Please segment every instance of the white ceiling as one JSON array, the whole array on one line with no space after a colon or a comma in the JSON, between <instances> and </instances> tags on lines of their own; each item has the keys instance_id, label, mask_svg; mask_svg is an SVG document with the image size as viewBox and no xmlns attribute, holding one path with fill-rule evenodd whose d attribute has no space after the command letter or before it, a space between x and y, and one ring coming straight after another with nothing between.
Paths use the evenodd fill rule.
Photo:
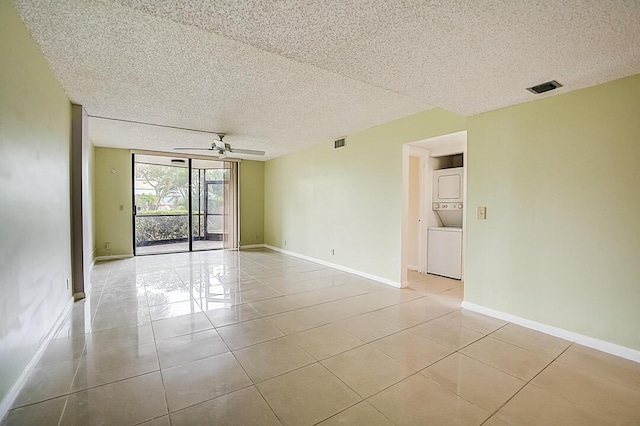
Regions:
<instances>
[{"instance_id":1,"label":"white ceiling","mask_svg":"<svg viewBox=\"0 0 640 426\"><path fill-rule=\"evenodd\" d=\"M329 139L438 106L460 114L469 115L534 99L524 88L556 78L565 86L552 94L578 89L640 72L640 2L636 0L578 0L556 1L444 0L440 1L396 0L346 0L335 2L312 0L190 0L15 0L17 9L72 101L84 105L88 114L230 134L225 140L238 148L266 150L268 159ZM178 146L210 146L211 135L103 120L90 119L89 134L96 145L169 151Z\"/></svg>"}]
</instances>

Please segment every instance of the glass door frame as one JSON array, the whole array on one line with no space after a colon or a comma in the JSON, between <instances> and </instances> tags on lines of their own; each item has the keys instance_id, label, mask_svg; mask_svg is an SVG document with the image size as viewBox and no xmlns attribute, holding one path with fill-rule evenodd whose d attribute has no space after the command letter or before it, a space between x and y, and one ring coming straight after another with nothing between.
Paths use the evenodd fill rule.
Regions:
<instances>
[{"instance_id":1,"label":"glass door frame","mask_svg":"<svg viewBox=\"0 0 640 426\"><path fill-rule=\"evenodd\" d=\"M233 203L233 218L231 219L233 223L232 237L233 247L225 247L227 239L224 236L224 230L222 240L223 246L219 248L201 249L197 249L194 251L220 250L229 249L235 250L239 249L239 235L240 231L239 220L240 215L239 206L239 174L240 172L239 161L231 161L201 156L189 157L170 155L155 152L131 151L131 157L132 161L131 166L132 227L132 246L134 256L194 252L193 241L194 241L193 224L193 199L194 195L193 190L193 159L226 163L234 163L237 165L229 168L230 172L228 181L229 191L232 194L229 201ZM137 210L135 194L136 186L136 155L145 155L170 158L180 158L186 160L188 173L188 251L170 251L159 253L151 253L141 254L137 253L136 230L136 222ZM206 186L210 183L217 183L222 185L224 192L225 181L205 181L199 182L199 186L204 183L205 198L206 196ZM204 228L205 236L207 233L207 212L205 209L204 214ZM230 215L223 213L224 218ZM203 177L207 173L202 173Z\"/></svg>"},{"instance_id":2,"label":"glass door frame","mask_svg":"<svg viewBox=\"0 0 640 426\"><path fill-rule=\"evenodd\" d=\"M215 234L209 232L209 216L222 216L224 221L225 213L209 213L210 210L208 192L210 185L221 185L224 194L224 187L225 181L215 180L207 181L209 180L204 180L204 198L205 202L204 213L204 219L205 223L204 232L207 239Z\"/></svg>"}]
</instances>

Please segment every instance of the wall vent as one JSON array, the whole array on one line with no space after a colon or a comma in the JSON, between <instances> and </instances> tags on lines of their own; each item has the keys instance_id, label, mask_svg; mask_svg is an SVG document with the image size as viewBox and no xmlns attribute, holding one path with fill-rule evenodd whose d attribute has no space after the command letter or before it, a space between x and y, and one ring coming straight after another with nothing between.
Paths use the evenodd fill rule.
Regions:
<instances>
[{"instance_id":1,"label":"wall vent","mask_svg":"<svg viewBox=\"0 0 640 426\"><path fill-rule=\"evenodd\" d=\"M557 88L562 87L562 84L561 84L554 80L544 83L528 88L526 89L531 92L535 94L539 94L554 90Z\"/></svg>"},{"instance_id":2,"label":"wall vent","mask_svg":"<svg viewBox=\"0 0 640 426\"><path fill-rule=\"evenodd\" d=\"M346 145L346 138L341 138L334 141L334 147L335 149L343 147Z\"/></svg>"}]
</instances>

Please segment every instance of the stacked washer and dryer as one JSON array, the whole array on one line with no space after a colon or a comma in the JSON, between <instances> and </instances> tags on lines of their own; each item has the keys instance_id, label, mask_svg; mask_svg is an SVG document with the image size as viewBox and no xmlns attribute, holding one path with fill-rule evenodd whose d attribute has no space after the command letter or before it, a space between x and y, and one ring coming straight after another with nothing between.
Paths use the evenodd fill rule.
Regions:
<instances>
[{"instance_id":1,"label":"stacked washer and dryer","mask_svg":"<svg viewBox=\"0 0 640 426\"><path fill-rule=\"evenodd\" d=\"M428 228L427 259L427 272L434 274L456 279L462 279L462 230L464 206L463 201L464 167L458 167L433 171L433 189L432 208L444 226Z\"/></svg>"}]
</instances>

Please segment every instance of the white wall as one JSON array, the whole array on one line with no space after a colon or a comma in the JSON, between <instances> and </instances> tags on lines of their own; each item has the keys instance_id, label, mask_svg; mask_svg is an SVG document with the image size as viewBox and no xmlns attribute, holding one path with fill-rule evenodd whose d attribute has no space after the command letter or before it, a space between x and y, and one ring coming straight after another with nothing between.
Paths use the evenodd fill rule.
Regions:
<instances>
[{"instance_id":1,"label":"white wall","mask_svg":"<svg viewBox=\"0 0 640 426\"><path fill-rule=\"evenodd\" d=\"M408 219L409 223L408 242L408 265L409 269L418 270L420 265L419 253L420 233L420 191L421 187L420 182L420 157L414 156L409 156L409 215Z\"/></svg>"}]
</instances>

